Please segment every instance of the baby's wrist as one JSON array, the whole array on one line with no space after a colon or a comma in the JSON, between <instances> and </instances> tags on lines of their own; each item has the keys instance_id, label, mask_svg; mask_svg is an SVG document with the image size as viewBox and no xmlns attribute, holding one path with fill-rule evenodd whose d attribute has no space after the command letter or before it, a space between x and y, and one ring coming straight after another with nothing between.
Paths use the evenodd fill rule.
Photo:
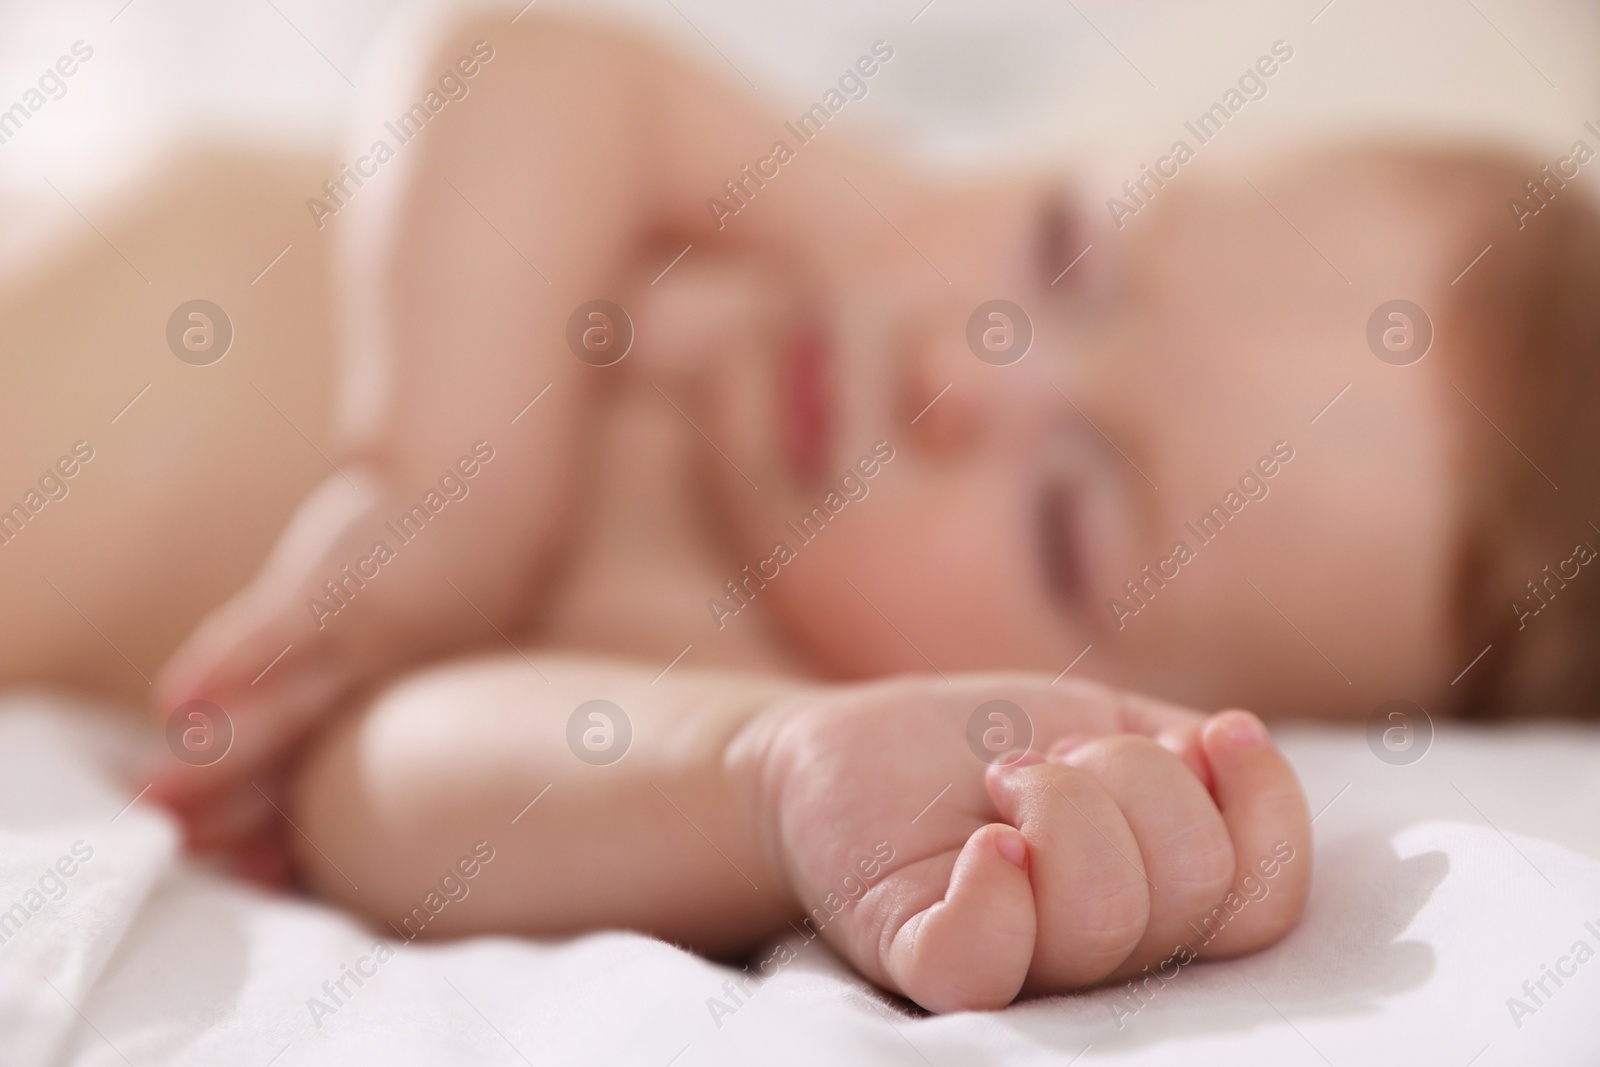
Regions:
<instances>
[{"instance_id":1,"label":"baby's wrist","mask_svg":"<svg viewBox=\"0 0 1600 1067\"><path fill-rule=\"evenodd\" d=\"M775 698L743 725L727 746L726 759L733 801L747 810L752 859L767 875L761 887L780 895L785 910L800 911L801 903L781 831L781 807L784 780L795 771L784 741L787 726L811 707L819 694L811 689Z\"/></svg>"}]
</instances>

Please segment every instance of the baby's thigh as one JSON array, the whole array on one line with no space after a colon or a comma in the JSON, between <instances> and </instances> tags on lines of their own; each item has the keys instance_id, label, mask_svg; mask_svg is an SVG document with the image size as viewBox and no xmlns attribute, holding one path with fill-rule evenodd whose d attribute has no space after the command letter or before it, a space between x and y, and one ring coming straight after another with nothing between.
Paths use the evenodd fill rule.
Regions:
<instances>
[{"instance_id":1,"label":"baby's thigh","mask_svg":"<svg viewBox=\"0 0 1600 1067\"><path fill-rule=\"evenodd\" d=\"M538 817L551 798L528 807L573 759L563 742L567 717L582 699L569 684L545 682L523 658L511 655L457 660L398 679L332 723L311 745L291 790L289 809L299 833L290 835L298 864L318 893L406 935L467 933L524 926L527 895L516 890L537 876L534 834L547 838L551 823Z\"/></svg>"}]
</instances>

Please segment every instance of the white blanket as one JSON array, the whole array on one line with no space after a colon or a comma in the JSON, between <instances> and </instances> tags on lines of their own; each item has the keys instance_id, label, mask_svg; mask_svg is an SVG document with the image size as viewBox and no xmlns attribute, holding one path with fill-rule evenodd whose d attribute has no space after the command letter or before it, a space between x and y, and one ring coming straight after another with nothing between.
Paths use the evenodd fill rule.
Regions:
<instances>
[{"instance_id":1,"label":"white blanket","mask_svg":"<svg viewBox=\"0 0 1600 1067\"><path fill-rule=\"evenodd\" d=\"M606 933L555 943L491 937L438 945L385 940L328 907L263 894L201 870L178 857L174 824L120 783L153 741L118 719L58 698L18 694L0 702L0 1065L161 1065L454 1064L636 1064L658 1067L729 1063L1050 1064L1308 1064L1577 1065L1600 1060L1600 731L1552 728L1518 731L1443 730L1421 762L1397 768L1375 759L1358 730L1285 730L1285 742L1316 808L1316 885L1302 925L1278 947L1243 961L1188 966L1136 999L1127 987L1018 1005L997 1013L927 1017L861 983L820 943L808 945L766 982L737 984L738 972L635 934Z\"/></svg>"}]
</instances>

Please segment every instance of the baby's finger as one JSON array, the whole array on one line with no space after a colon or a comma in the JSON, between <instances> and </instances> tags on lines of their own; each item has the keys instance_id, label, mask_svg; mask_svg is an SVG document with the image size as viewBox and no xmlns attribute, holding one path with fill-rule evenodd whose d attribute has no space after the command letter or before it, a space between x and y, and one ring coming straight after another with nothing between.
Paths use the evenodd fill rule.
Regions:
<instances>
[{"instance_id":1,"label":"baby's finger","mask_svg":"<svg viewBox=\"0 0 1600 1067\"><path fill-rule=\"evenodd\" d=\"M1207 717L1196 711L1153 698L1082 680L1062 680L1049 686L1049 692L1064 704L1057 718L1039 723L1047 743L1041 747L1047 751L1059 738L1077 744L1088 738L1117 734L1136 734L1150 738L1179 757L1208 789L1211 776L1198 737Z\"/></svg>"},{"instance_id":2,"label":"baby's finger","mask_svg":"<svg viewBox=\"0 0 1600 1067\"><path fill-rule=\"evenodd\" d=\"M155 702L158 715L188 700L208 697L250 683L271 668L275 672L294 669L298 662L305 660L317 634L306 623L304 607L292 612L286 597L272 604L255 585L207 616L162 669L156 681ZM276 658L288 648L297 653L288 663Z\"/></svg>"},{"instance_id":3,"label":"baby's finger","mask_svg":"<svg viewBox=\"0 0 1600 1067\"><path fill-rule=\"evenodd\" d=\"M1034 956L1025 987L1031 993L1061 993L1096 983L1114 971L1141 942L1149 920L1150 889L1136 837L1113 797L1090 774L1062 764L992 768L986 781L1001 818L1018 827L1029 846L1029 868L1037 913L1037 932Z\"/></svg>"},{"instance_id":4,"label":"baby's finger","mask_svg":"<svg viewBox=\"0 0 1600 1067\"><path fill-rule=\"evenodd\" d=\"M1247 711L1225 711L1213 717L1202 731L1202 743L1215 778L1213 794L1232 841L1235 863L1232 888L1198 925L1204 932L1203 943L1194 946L1202 956L1218 958L1248 954L1276 942L1297 922L1310 889L1312 861L1310 816L1302 788L1287 760L1273 747L1263 723Z\"/></svg>"},{"instance_id":5,"label":"baby's finger","mask_svg":"<svg viewBox=\"0 0 1600 1067\"><path fill-rule=\"evenodd\" d=\"M1211 775L1199 738L1206 718L1198 712L1134 693L1119 692L1120 715L1125 731L1150 737L1181 760L1207 789L1212 785Z\"/></svg>"},{"instance_id":6,"label":"baby's finger","mask_svg":"<svg viewBox=\"0 0 1600 1067\"><path fill-rule=\"evenodd\" d=\"M174 809L184 828L185 845L190 851L202 853L227 853L235 851L244 841L261 836L264 828L275 826L290 826L286 797L292 760L280 757L242 781L231 781L215 791L189 798Z\"/></svg>"},{"instance_id":7,"label":"baby's finger","mask_svg":"<svg viewBox=\"0 0 1600 1067\"><path fill-rule=\"evenodd\" d=\"M1028 851L1022 835L1009 825L989 824L973 832L959 853L945 853L899 869L874 886L847 914L846 947L862 971L931 1011L986 1010L1007 1006L1022 988L1035 947L1035 900L1027 871Z\"/></svg>"},{"instance_id":8,"label":"baby's finger","mask_svg":"<svg viewBox=\"0 0 1600 1067\"><path fill-rule=\"evenodd\" d=\"M1123 734L1086 743L1062 757L1063 762L1093 776L1116 803L1133 832L1150 888L1150 918L1142 940L1113 977L1136 972L1144 965L1166 957L1178 942L1193 939L1190 923L1197 923L1231 888L1236 864L1228 828L1207 790L1176 755L1148 738Z\"/></svg>"},{"instance_id":9,"label":"baby's finger","mask_svg":"<svg viewBox=\"0 0 1600 1067\"><path fill-rule=\"evenodd\" d=\"M319 665L289 674L256 692L247 687L216 695L213 708L186 711L181 704L168 715L180 715L177 727L168 731L169 749L153 767L146 768L153 801L178 808L236 782L245 781L269 764L304 733L311 720L346 688L342 676ZM189 750L186 722L193 718L195 736L209 745L226 745L220 751L204 748Z\"/></svg>"},{"instance_id":10,"label":"baby's finger","mask_svg":"<svg viewBox=\"0 0 1600 1067\"><path fill-rule=\"evenodd\" d=\"M704 258L692 257L666 276L639 286L630 307L654 340L651 357L676 370L687 369L732 340L780 317L785 312L789 289L774 274L773 265L754 254L731 253Z\"/></svg>"},{"instance_id":11,"label":"baby's finger","mask_svg":"<svg viewBox=\"0 0 1600 1067\"><path fill-rule=\"evenodd\" d=\"M176 706L193 699L218 700L253 687L271 671L280 677L295 672L311 662L332 658L332 632L315 628L305 606L307 595L321 595L315 587L319 561L341 558L337 548L375 504L376 493L337 476L327 480L303 504L251 584L205 618L163 667L155 685L155 713L163 718ZM348 468L364 484L369 479L356 464Z\"/></svg>"},{"instance_id":12,"label":"baby's finger","mask_svg":"<svg viewBox=\"0 0 1600 1067\"><path fill-rule=\"evenodd\" d=\"M235 843L226 854L227 869L236 876L268 889L284 891L294 887L294 866L287 840L286 827L280 824L266 823L246 838Z\"/></svg>"},{"instance_id":13,"label":"baby's finger","mask_svg":"<svg viewBox=\"0 0 1600 1067\"><path fill-rule=\"evenodd\" d=\"M228 849L257 831L261 826L277 816L265 795L251 784L232 784L218 791L190 799L174 811L183 825L185 846L193 852L216 852Z\"/></svg>"}]
</instances>

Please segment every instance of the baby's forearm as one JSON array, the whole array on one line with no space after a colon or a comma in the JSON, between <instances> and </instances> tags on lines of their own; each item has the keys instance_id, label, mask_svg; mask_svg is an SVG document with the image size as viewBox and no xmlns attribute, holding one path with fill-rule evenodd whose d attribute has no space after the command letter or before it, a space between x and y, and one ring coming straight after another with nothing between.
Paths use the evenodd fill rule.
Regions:
<instances>
[{"instance_id":1,"label":"baby's forearm","mask_svg":"<svg viewBox=\"0 0 1600 1067\"><path fill-rule=\"evenodd\" d=\"M447 575L489 616L508 626L539 604L541 582L582 506L585 460L596 398L643 356L615 368L590 366L569 349L569 320L579 307L600 297L625 303L680 252L713 258L753 247L818 268L816 252L848 256L839 235L817 243L815 222L851 193L835 174L837 147L811 145L809 171L786 174L762 193L762 205L721 232L705 205L755 151L767 152L784 126L736 91L628 34L534 16L508 30L502 20L469 23L456 30L418 79L448 67L458 54L488 55L465 98L441 113L332 221L347 251L348 383L342 409L348 462L376 472L393 511L434 486L463 452L480 441L494 450L494 463L470 489L480 500L447 509L407 568L403 603L426 598L466 622L443 632L478 632L483 627L443 580ZM870 185L862 161L853 177ZM402 599L379 589L377 599Z\"/></svg>"},{"instance_id":2,"label":"baby's forearm","mask_svg":"<svg viewBox=\"0 0 1600 1067\"><path fill-rule=\"evenodd\" d=\"M402 146L373 185L330 222L347 250L348 388L343 406L347 456L374 469L401 505L435 485L462 453L481 440L494 451L494 461L470 489L474 496L429 525L424 552L435 563L405 583L411 612L420 596L439 601L481 630L481 623L441 578L450 576L483 612L505 625L515 621L572 519L599 372L579 361L564 343L567 319L578 304L612 292L639 223L631 141L638 120L635 94L593 32L558 26L515 27L496 21L461 26L416 75L413 97L464 55L483 58L467 95ZM402 110L407 97L388 102Z\"/></svg>"},{"instance_id":3,"label":"baby's forearm","mask_svg":"<svg viewBox=\"0 0 1600 1067\"><path fill-rule=\"evenodd\" d=\"M526 661L510 656L458 663L413 676L334 728L309 756L294 798L294 820L306 832L298 854L314 886L399 936L504 932L551 936L605 927L637 928L714 954L742 949L781 928L798 910L758 819L759 746L750 742L748 723L795 688L769 679L675 671L651 685L651 673L616 661L541 660L542 683ZM458 863L476 856L474 878L462 879ZM433 913L429 907L463 891L467 895Z\"/></svg>"},{"instance_id":4,"label":"baby's forearm","mask_svg":"<svg viewBox=\"0 0 1600 1067\"><path fill-rule=\"evenodd\" d=\"M230 760L199 770L174 764L157 793L198 818L202 795L248 786L323 711L369 681L453 651L525 643L543 621L558 566L579 533L593 487L599 396L630 374L668 375L662 356L675 340L657 329L620 366L598 367L569 345L568 322L583 304L598 298L634 305L644 323L650 282L709 227L704 201L720 187L725 166L782 127L743 98L626 34L532 16L512 27L500 16L458 26L376 113L394 115L466 56L478 64L470 90L426 122L323 224L344 249L348 330L340 445L317 448L337 468L303 508L256 581L199 627L163 671L155 703L163 710L202 697L253 719ZM829 171L787 173L738 227L695 246L694 256L806 257L799 235L839 256L846 241L817 239L824 203L845 188ZM806 150L820 165L827 151L818 144Z\"/></svg>"}]
</instances>

